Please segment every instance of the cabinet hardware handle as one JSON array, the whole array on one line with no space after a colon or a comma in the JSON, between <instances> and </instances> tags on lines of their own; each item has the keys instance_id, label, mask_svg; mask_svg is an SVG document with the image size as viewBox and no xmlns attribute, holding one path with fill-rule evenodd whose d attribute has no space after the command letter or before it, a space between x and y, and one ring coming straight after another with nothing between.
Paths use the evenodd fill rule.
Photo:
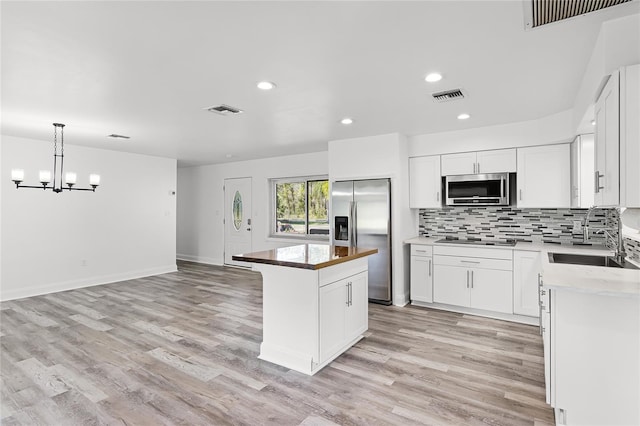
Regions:
<instances>
[{"instance_id":1,"label":"cabinet hardware handle","mask_svg":"<svg viewBox=\"0 0 640 426\"><path fill-rule=\"evenodd\" d=\"M476 173L480 173L480 164L479 162L475 164L477 164L477 169Z\"/></svg>"},{"instance_id":2,"label":"cabinet hardware handle","mask_svg":"<svg viewBox=\"0 0 640 426\"><path fill-rule=\"evenodd\" d=\"M426 253L426 250L414 250L417 252L422 253Z\"/></svg>"},{"instance_id":3,"label":"cabinet hardware handle","mask_svg":"<svg viewBox=\"0 0 640 426\"><path fill-rule=\"evenodd\" d=\"M604 175L599 173L599 171L595 171L595 183L594 181L595 187L595 193L599 193L600 191L600 190L604 189L604 186L600 186L600 179L604 177Z\"/></svg>"},{"instance_id":4,"label":"cabinet hardware handle","mask_svg":"<svg viewBox=\"0 0 640 426\"><path fill-rule=\"evenodd\" d=\"M431 276L432 274L432 261L430 258L428 261L428 276Z\"/></svg>"},{"instance_id":5,"label":"cabinet hardware handle","mask_svg":"<svg viewBox=\"0 0 640 426\"><path fill-rule=\"evenodd\" d=\"M522 201L522 189L520 189L519 192L519 200Z\"/></svg>"},{"instance_id":6,"label":"cabinet hardware handle","mask_svg":"<svg viewBox=\"0 0 640 426\"><path fill-rule=\"evenodd\" d=\"M542 286L541 281L541 274L539 273L537 274L538 286L540 287Z\"/></svg>"},{"instance_id":7,"label":"cabinet hardware handle","mask_svg":"<svg viewBox=\"0 0 640 426\"><path fill-rule=\"evenodd\" d=\"M473 163L473 172L475 175L476 171L476 163Z\"/></svg>"},{"instance_id":8,"label":"cabinet hardware handle","mask_svg":"<svg viewBox=\"0 0 640 426\"><path fill-rule=\"evenodd\" d=\"M469 270L467 270L466 273L467 280L466 287L469 288Z\"/></svg>"},{"instance_id":9,"label":"cabinet hardware handle","mask_svg":"<svg viewBox=\"0 0 640 426\"><path fill-rule=\"evenodd\" d=\"M350 285L349 281L346 285L347 289L347 296L346 305L349 306L349 295L350 291L349 290Z\"/></svg>"},{"instance_id":10,"label":"cabinet hardware handle","mask_svg":"<svg viewBox=\"0 0 640 426\"><path fill-rule=\"evenodd\" d=\"M439 203L440 199L440 192L438 192L440 191L436 192L436 201L438 201Z\"/></svg>"},{"instance_id":11,"label":"cabinet hardware handle","mask_svg":"<svg viewBox=\"0 0 640 426\"><path fill-rule=\"evenodd\" d=\"M482 262L479 261L474 261L460 260L461 263L479 264Z\"/></svg>"}]
</instances>

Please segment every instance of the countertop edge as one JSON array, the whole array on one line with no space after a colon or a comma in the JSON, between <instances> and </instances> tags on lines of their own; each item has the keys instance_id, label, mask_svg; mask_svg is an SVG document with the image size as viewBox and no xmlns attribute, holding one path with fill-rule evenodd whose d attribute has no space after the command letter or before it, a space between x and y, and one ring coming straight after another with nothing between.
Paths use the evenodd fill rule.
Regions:
<instances>
[{"instance_id":1,"label":"countertop edge","mask_svg":"<svg viewBox=\"0 0 640 426\"><path fill-rule=\"evenodd\" d=\"M338 258L315 264L295 262L296 261L285 261L259 258L255 257L239 256L233 255L231 259L249 263L254 263L285 267L290 267L300 269L313 270L317 270L354 260L378 253L378 249L369 249L369 250L343 257Z\"/></svg>"}]
</instances>

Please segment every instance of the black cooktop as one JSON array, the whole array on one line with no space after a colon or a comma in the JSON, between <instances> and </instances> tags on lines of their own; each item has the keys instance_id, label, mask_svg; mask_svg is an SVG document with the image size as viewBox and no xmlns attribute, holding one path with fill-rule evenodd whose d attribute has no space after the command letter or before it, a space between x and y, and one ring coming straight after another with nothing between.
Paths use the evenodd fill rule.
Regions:
<instances>
[{"instance_id":1,"label":"black cooktop","mask_svg":"<svg viewBox=\"0 0 640 426\"><path fill-rule=\"evenodd\" d=\"M470 240L458 239L447 238L441 239L436 241L436 243L446 243L461 244L470 245L493 246L503 246L512 247L516 245L516 241L514 240L499 241L487 240Z\"/></svg>"}]
</instances>

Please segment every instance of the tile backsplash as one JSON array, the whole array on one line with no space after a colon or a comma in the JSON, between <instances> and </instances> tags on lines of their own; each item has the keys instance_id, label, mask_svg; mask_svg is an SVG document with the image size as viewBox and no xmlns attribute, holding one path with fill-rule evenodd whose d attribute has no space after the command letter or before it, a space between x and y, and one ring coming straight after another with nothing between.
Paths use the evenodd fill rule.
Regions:
<instances>
[{"instance_id":1,"label":"tile backsplash","mask_svg":"<svg viewBox=\"0 0 640 426\"><path fill-rule=\"evenodd\" d=\"M441 209L421 209L419 213L419 234L428 237L457 237L463 239L477 239L502 241L509 240L566 244L583 244L582 230L573 231L575 222L582 222L588 209L531 209L507 207L446 207ZM589 219L590 235L588 244L597 245L605 245L605 237L600 229L607 228L611 232L617 232L616 222L618 213L615 209L595 209Z\"/></svg>"},{"instance_id":2,"label":"tile backsplash","mask_svg":"<svg viewBox=\"0 0 640 426\"><path fill-rule=\"evenodd\" d=\"M636 262L640 262L640 241L635 240L628 238L624 238L624 243L626 252L628 258Z\"/></svg>"}]
</instances>

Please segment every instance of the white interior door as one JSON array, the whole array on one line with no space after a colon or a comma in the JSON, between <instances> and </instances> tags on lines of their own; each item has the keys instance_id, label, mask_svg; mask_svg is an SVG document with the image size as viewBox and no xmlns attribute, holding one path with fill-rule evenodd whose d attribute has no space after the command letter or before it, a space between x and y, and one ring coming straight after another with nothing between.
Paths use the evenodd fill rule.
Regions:
<instances>
[{"instance_id":1,"label":"white interior door","mask_svg":"<svg viewBox=\"0 0 640 426\"><path fill-rule=\"evenodd\" d=\"M224 215L225 231L225 240L224 263L237 266L250 267L250 263L234 261L231 257L236 254L248 253L252 251L251 187L252 183L251 178L235 178L225 180L224 190L225 198L225 211Z\"/></svg>"}]
</instances>

